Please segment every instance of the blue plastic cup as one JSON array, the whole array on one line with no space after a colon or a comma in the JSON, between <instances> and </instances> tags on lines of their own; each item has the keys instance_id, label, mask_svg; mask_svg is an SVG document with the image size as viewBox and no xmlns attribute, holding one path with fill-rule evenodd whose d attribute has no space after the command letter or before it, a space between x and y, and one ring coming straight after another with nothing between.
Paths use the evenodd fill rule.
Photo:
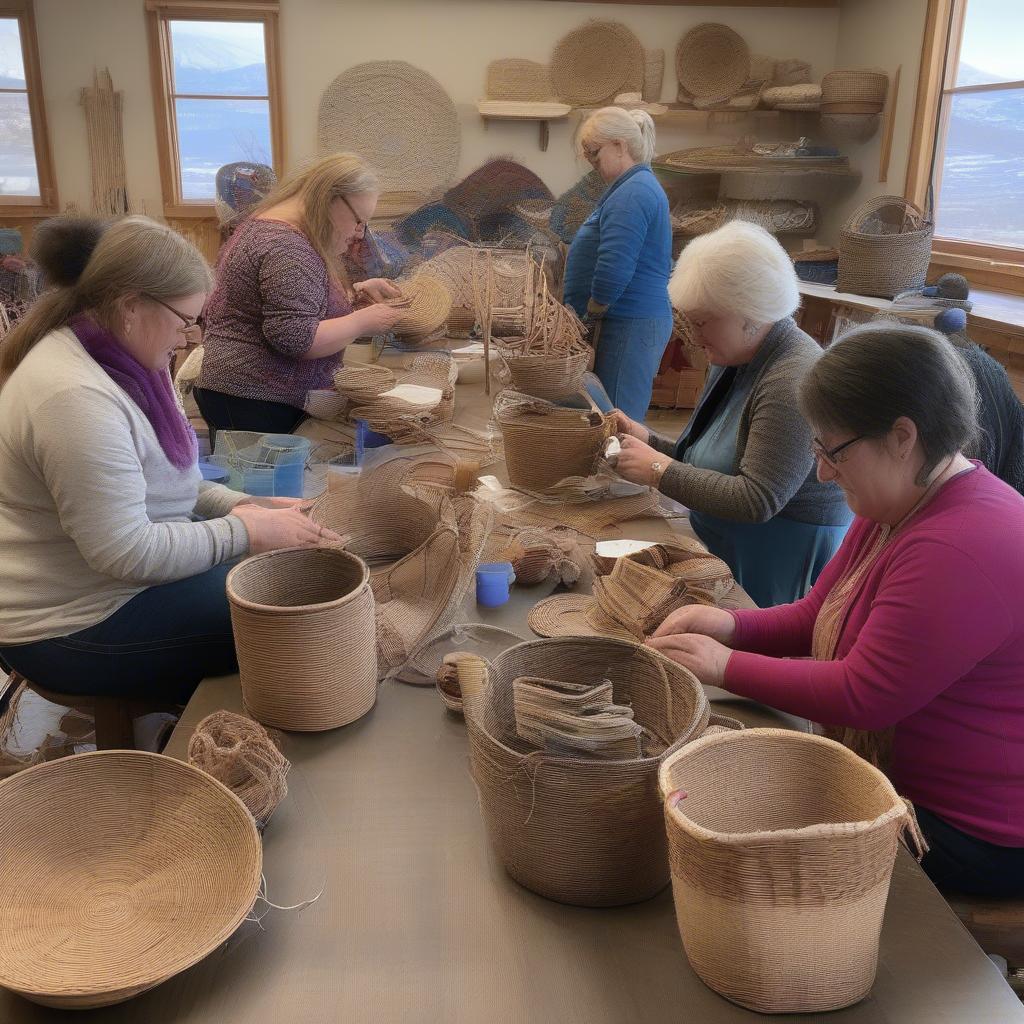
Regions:
<instances>
[{"instance_id":1,"label":"blue plastic cup","mask_svg":"<svg viewBox=\"0 0 1024 1024\"><path fill-rule=\"evenodd\" d=\"M509 600L510 592L510 585L516 580L511 562L482 563L476 571L476 599L478 604L487 607L494 607L501 606Z\"/></svg>"},{"instance_id":2,"label":"blue plastic cup","mask_svg":"<svg viewBox=\"0 0 1024 1024\"><path fill-rule=\"evenodd\" d=\"M364 453L366 450L391 444L392 440L389 436L371 430L365 419L357 419L355 441L356 463L361 466Z\"/></svg>"}]
</instances>

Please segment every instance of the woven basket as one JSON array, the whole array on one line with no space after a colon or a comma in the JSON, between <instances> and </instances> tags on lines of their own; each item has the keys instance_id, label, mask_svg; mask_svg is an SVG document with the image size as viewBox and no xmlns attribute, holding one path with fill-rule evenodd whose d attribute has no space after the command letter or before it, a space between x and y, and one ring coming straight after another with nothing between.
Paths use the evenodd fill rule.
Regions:
<instances>
[{"instance_id":1,"label":"woven basket","mask_svg":"<svg viewBox=\"0 0 1024 1024\"><path fill-rule=\"evenodd\" d=\"M757 224L773 234L813 234L817 226L817 210L813 203L790 200L718 200L711 203L684 204L672 211L672 221L673 231L682 235L695 236L709 232L730 221L741 220Z\"/></svg>"},{"instance_id":2,"label":"woven basket","mask_svg":"<svg viewBox=\"0 0 1024 1024\"><path fill-rule=\"evenodd\" d=\"M327 420L335 420L340 416L346 406L346 398L334 389L314 389L307 392L304 404L304 409L312 418Z\"/></svg>"},{"instance_id":3,"label":"woven basket","mask_svg":"<svg viewBox=\"0 0 1024 1024\"><path fill-rule=\"evenodd\" d=\"M888 77L885 72L877 69L846 69L829 72L823 77L821 85L821 98L823 103L875 103L880 111L886 99L888 88Z\"/></svg>"},{"instance_id":4,"label":"woven basket","mask_svg":"<svg viewBox=\"0 0 1024 1024\"><path fill-rule=\"evenodd\" d=\"M822 134L829 140L837 143L864 142L872 138L877 132L880 121L880 114L841 113L821 113L820 124Z\"/></svg>"},{"instance_id":5,"label":"woven basket","mask_svg":"<svg viewBox=\"0 0 1024 1024\"><path fill-rule=\"evenodd\" d=\"M905 828L914 827L909 809L883 774L842 745L820 737L785 730L753 729L708 736L666 757L658 774L665 810L677 920L690 964L707 986L744 1007L766 1013L819 1013L850 1005L868 994L875 978L879 936L898 839Z\"/></svg>"},{"instance_id":6,"label":"woven basket","mask_svg":"<svg viewBox=\"0 0 1024 1024\"><path fill-rule=\"evenodd\" d=\"M854 114L867 115L880 113L884 105L879 103L863 102L834 102L826 103L822 102L819 110L824 114Z\"/></svg>"},{"instance_id":7,"label":"woven basket","mask_svg":"<svg viewBox=\"0 0 1024 1024\"><path fill-rule=\"evenodd\" d=\"M645 55L641 43L628 27L619 22L595 20L586 23L561 38L554 48L550 69L552 85L558 98L571 105L600 106L610 102L616 94L643 90Z\"/></svg>"},{"instance_id":8,"label":"woven basket","mask_svg":"<svg viewBox=\"0 0 1024 1024\"><path fill-rule=\"evenodd\" d=\"M892 299L899 293L920 288L924 285L932 250L933 224L918 207L900 196L879 196L867 201L854 212L840 233L837 291Z\"/></svg>"},{"instance_id":9,"label":"woven basket","mask_svg":"<svg viewBox=\"0 0 1024 1024\"><path fill-rule=\"evenodd\" d=\"M335 388L339 394L354 402L369 401L396 385L396 377L392 370L379 364L360 363L340 368L334 375Z\"/></svg>"},{"instance_id":10,"label":"woven basket","mask_svg":"<svg viewBox=\"0 0 1024 1024\"><path fill-rule=\"evenodd\" d=\"M567 477L575 476L586 477L594 472L604 442L614 431L614 418L570 409L561 409L544 402L513 392L502 392L495 401L495 417L502 432L508 477L512 486L535 492L543 492Z\"/></svg>"},{"instance_id":11,"label":"woven basket","mask_svg":"<svg viewBox=\"0 0 1024 1024\"><path fill-rule=\"evenodd\" d=\"M195 965L229 938L253 906L260 886L262 851L254 820L240 800L215 779L181 761L156 754L133 751L103 751L70 756L22 770L0 786L0 985L42 1005L72 1009L106 1006L128 999Z\"/></svg>"},{"instance_id":12,"label":"woven basket","mask_svg":"<svg viewBox=\"0 0 1024 1024\"><path fill-rule=\"evenodd\" d=\"M661 98L663 88L665 61L665 51L661 49L646 49L645 53L644 74L642 92L642 99L647 103L657 103Z\"/></svg>"},{"instance_id":13,"label":"woven basket","mask_svg":"<svg viewBox=\"0 0 1024 1024\"><path fill-rule=\"evenodd\" d=\"M547 66L530 60L515 58L506 58L493 61L488 65L486 75L486 95L489 99L516 101L546 101L552 99L554 94Z\"/></svg>"},{"instance_id":14,"label":"woven basket","mask_svg":"<svg viewBox=\"0 0 1024 1024\"><path fill-rule=\"evenodd\" d=\"M374 643L374 602L367 565L349 552L325 548L290 548L254 556L234 568L227 577L227 590L238 658L242 692L247 711L262 724L293 731L321 731L345 725L367 713L376 701L377 661Z\"/></svg>"},{"instance_id":15,"label":"woven basket","mask_svg":"<svg viewBox=\"0 0 1024 1024\"><path fill-rule=\"evenodd\" d=\"M675 60L678 83L692 97L710 100L725 100L741 90L750 77L751 58L749 48L741 36L726 25L715 23L702 23L689 30L682 38L677 47Z\"/></svg>"},{"instance_id":16,"label":"woven basket","mask_svg":"<svg viewBox=\"0 0 1024 1024\"><path fill-rule=\"evenodd\" d=\"M775 86L764 89L761 95L761 99L765 106L772 108L785 109L797 106L801 108L817 109L821 101L821 87L810 83L785 86Z\"/></svg>"},{"instance_id":17,"label":"woven basket","mask_svg":"<svg viewBox=\"0 0 1024 1024\"><path fill-rule=\"evenodd\" d=\"M791 58L775 61L771 81L772 85L796 85L810 82L811 68L809 63L799 59Z\"/></svg>"},{"instance_id":18,"label":"woven basket","mask_svg":"<svg viewBox=\"0 0 1024 1024\"><path fill-rule=\"evenodd\" d=\"M476 324L476 316L473 308L453 305L447 321L447 329L449 337L462 339L469 338Z\"/></svg>"},{"instance_id":19,"label":"woven basket","mask_svg":"<svg viewBox=\"0 0 1024 1024\"><path fill-rule=\"evenodd\" d=\"M582 387L590 355L589 350L583 350L564 356L536 354L506 358L505 363L511 375L514 388L523 394L552 401L577 393Z\"/></svg>"},{"instance_id":20,"label":"woven basket","mask_svg":"<svg viewBox=\"0 0 1024 1024\"><path fill-rule=\"evenodd\" d=\"M428 339L446 325L452 304L451 297L443 283L429 275L418 275L410 281L401 283L403 298L409 300L409 304L398 321L392 326L392 332L407 343L414 343Z\"/></svg>"},{"instance_id":21,"label":"woven basket","mask_svg":"<svg viewBox=\"0 0 1024 1024\"><path fill-rule=\"evenodd\" d=\"M665 755L701 733L708 723L709 706L701 686L689 672L648 648L620 641L577 638L520 643L493 660L482 695L463 694L470 747L471 768L489 837L509 874L522 885L546 898L581 906L618 906L651 898L668 883L669 873L656 781L658 766ZM655 737L647 756L621 761L596 761L583 757L556 757L540 754L516 735L512 681L524 675L586 684L609 678L617 704L631 704L636 720Z\"/></svg>"}]
</instances>

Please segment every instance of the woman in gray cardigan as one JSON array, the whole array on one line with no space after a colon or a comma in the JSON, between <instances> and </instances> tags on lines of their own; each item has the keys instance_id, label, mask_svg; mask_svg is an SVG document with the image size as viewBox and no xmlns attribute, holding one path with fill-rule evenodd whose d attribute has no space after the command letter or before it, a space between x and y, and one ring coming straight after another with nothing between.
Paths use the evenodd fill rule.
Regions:
<instances>
[{"instance_id":1,"label":"woman in gray cardigan","mask_svg":"<svg viewBox=\"0 0 1024 1024\"><path fill-rule=\"evenodd\" d=\"M817 480L811 448L813 439L797 408L796 393L800 379L821 353L817 344L794 324L792 314L800 304L796 275L788 255L771 235L751 223L734 222L693 241L681 254L668 288L674 306L685 314L694 339L708 355L711 371L690 422L678 442L663 438L619 412L619 429L624 436L616 469L625 479L654 486L689 508L691 525L710 550L728 563L738 581L761 607L791 602L803 597L841 543L852 516L838 487Z\"/></svg>"}]
</instances>

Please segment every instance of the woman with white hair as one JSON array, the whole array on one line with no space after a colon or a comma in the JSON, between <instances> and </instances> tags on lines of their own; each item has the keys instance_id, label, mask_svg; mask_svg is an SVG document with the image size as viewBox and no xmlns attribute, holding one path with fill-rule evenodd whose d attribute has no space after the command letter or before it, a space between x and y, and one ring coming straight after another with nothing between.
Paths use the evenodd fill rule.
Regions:
<instances>
[{"instance_id":1,"label":"woman with white hair","mask_svg":"<svg viewBox=\"0 0 1024 1024\"><path fill-rule=\"evenodd\" d=\"M625 436L616 469L628 480L658 487L663 493L689 507L691 524L700 539L730 566L735 577L761 607L791 602L803 597L838 548L852 517L841 491L831 482L821 482L815 476L811 432L797 409L797 387L821 353L817 343L797 327L791 316L800 303L796 275L787 253L769 233L755 225L737 220L691 242L680 256L668 288L674 306L684 314L695 343L704 349L712 366L698 404L683 435L673 444L620 411L618 428Z\"/></svg>"},{"instance_id":2,"label":"woman with white hair","mask_svg":"<svg viewBox=\"0 0 1024 1024\"><path fill-rule=\"evenodd\" d=\"M671 268L671 227L667 196L649 166L655 147L655 129L651 117L644 111L607 107L592 113L579 132L580 151L609 186L591 215L581 225L569 249L564 278L564 300L585 320L595 324L596 352L595 370L613 403L633 418L643 419L648 409L655 374L672 332L672 319L667 287Z\"/></svg>"}]
</instances>

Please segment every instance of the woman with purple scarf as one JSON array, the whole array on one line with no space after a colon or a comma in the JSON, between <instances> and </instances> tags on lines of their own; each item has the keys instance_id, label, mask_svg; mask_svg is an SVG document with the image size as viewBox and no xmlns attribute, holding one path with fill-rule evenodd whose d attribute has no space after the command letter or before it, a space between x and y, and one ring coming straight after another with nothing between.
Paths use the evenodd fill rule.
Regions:
<instances>
[{"instance_id":1,"label":"woman with purple scarf","mask_svg":"<svg viewBox=\"0 0 1024 1024\"><path fill-rule=\"evenodd\" d=\"M64 693L149 697L183 703L202 678L237 670L225 583L230 564L241 555L338 539L310 521L291 499L254 500L221 486L200 480L196 438L176 398L168 370L173 357L198 331L196 321L211 288L211 274L199 251L174 231L145 217L128 217L107 226L97 221L58 219L36 228L32 252L51 286L0 346L0 662L43 687Z\"/></svg>"}]
</instances>

